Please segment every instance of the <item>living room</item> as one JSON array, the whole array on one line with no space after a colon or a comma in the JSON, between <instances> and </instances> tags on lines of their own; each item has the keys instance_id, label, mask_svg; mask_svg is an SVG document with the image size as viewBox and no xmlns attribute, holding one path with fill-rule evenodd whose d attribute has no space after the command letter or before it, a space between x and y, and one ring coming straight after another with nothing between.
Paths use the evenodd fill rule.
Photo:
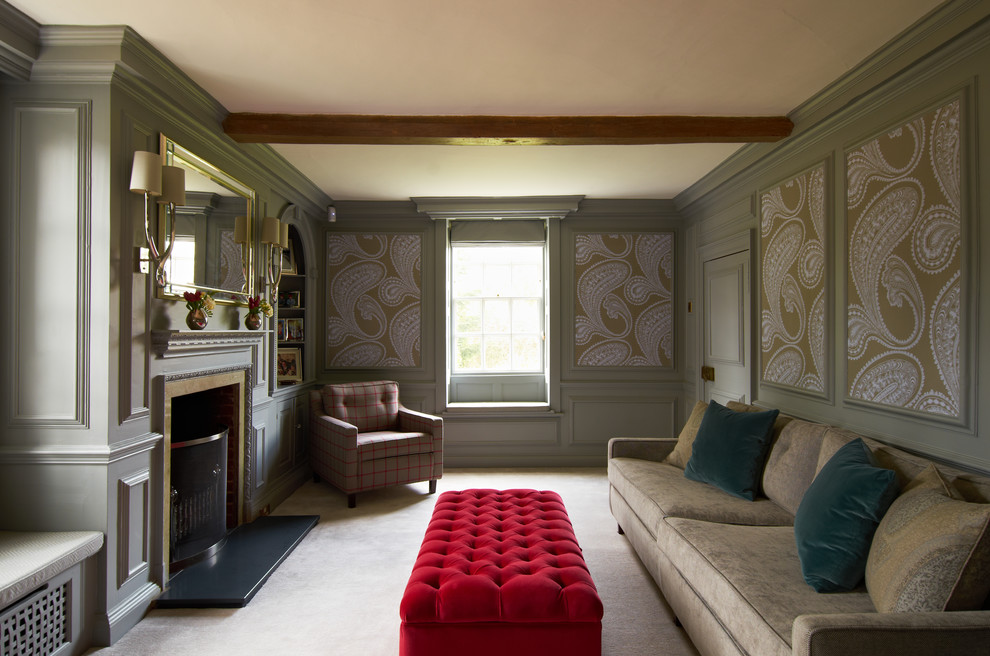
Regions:
<instances>
[{"instance_id":1,"label":"living room","mask_svg":"<svg viewBox=\"0 0 990 656\"><path fill-rule=\"evenodd\" d=\"M499 488L522 481L513 468L539 469L546 479L596 470L607 520L606 446L613 436L677 436L698 399L731 398L856 431L891 445L972 471L990 472L990 451L979 420L990 399L978 380L990 367L984 342L990 271L980 266L990 171L979 163L990 148L987 133L990 7L977 0L886 2L866 10L850 3L829 9L830 21L805 28L788 2L767 9L775 37L758 46L765 62L793 58L788 74L754 70L734 93L699 76L720 109L665 101L663 84L634 110L592 101L662 75L656 62L607 85L617 69L594 65L604 43L621 43L642 11L671 40L664 3L635 3L611 23L583 4L584 32L564 38L557 23L536 23L522 35L554 52L579 42L578 71L595 72L600 89L586 89L573 69L552 103L515 110L508 104L443 107L424 103L413 73L404 71L407 94L421 105L320 105L254 85L253 76L211 49L210 68L181 53L194 39L176 30L160 39L119 13L77 20L64 2L0 2L3 118L4 280L14 296L0 333L10 363L2 385L4 428L0 443L2 531L97 531L105 538L85 584L89 645L114 645L142 621L167 581L165 514L167 420L175 390L194 376L232 375L244 411L232 422L244 456L234 468L239 523L287 508L303 515L339 503L322 521L348 522L345 495L326 483L314 484L308 456L309 393L329 382L398 380L404 406L444 418L444 469L440 490L472 476ZM788 137L759 143L666 144L655 158L640 146L561 146L544 160L539 146L465 146L447 161L418 160L429 146L246 142L224 130L227 114L259 111L305 113L534 115L649 114L781 114L794 123ZM249 296L272 290L269 269L279 249L264 240L265 217L289 226L291 252L273 304L291 339L279 339L274 318L258 332L245 329L246 301L220 298L204 331L188 331L182 295L158 287L146 255L145 200L130 185L135 151L185 153L243 187L252 224L243 253ZM467 216L479 219L511 217L542 222L547 276L542 381L520 396L500 397L503 387L451 386L446 258L451 224ZM958 145L958 179L922 179L923 197L948 187L962 231L936 287L959 290L948 329L935 335L935 306L927 294L919 321L915 289L913 268L886 270L870 292L864 291L853 256L857 212L855 158L875 141L914 135L913 125L950 108L946 143ZM820 284L786 294L783 310L767 299L771 242L760 229L764 209L821 179ZM370 312L385 319L365 352L327 327L343 325L348 260L334 261L334 248L357 239L364 263L372 267L402 244L414 243L403 304ZM723 392L723 358L710 358L711 307L705 265L747 250L744 361L751 362L741 395ZM607 242L615 234L659 249L657 291L645 305L620 286L600 296L580 283L600 259L579 257L579 245L602 239L616 267L633 267L635 250ZM736 3L707 2L695 12L714 25L704 44L726 48L705 62L724 77L735 48L762 38L735 25ZM803 372L786 356L771 370L773 312L821 322L817 343L799 345ZM495 174L482 186L432 185L436 180L462 181L473 166L461 159L476 148L526 170L501 187ZM905 355L885 378L866 370L879 340L858 337L885 319ZM493 96L537 85L539 69L510 59ZM627 182L656 184L620 195L580 176L630 165ZM384 508L424 506L425 482L375 493ZM294 30L245 35L251 47L291 57ZM472 30L437 10L432 28L468 44ZM336 27L320 40L356 68L356 50L341 47ZM590 173L568 168L567 159L587 163L587 148L608 148ZM377 27L378 40L400 33L405 9ZM632 349L623 359L601 346L609 332ZM926 346L949 357L909 367ZM646 308L659 301L665 315L647 322ZM655 332L624 329L642 318ZM664 604L655 589L643 592L658 609ZM283 358L294 358L292 375L278 370ZM544 176L557 168L577 183ZM387 277L403 278L403 269L389 263ZM238 34L236 24L221 31L229 43ZM398 610L387 609L388 621L398 631ZM227 105L239 93L260 100ZM380 518L358 497L357 511ZM891 181L907 161L891 161ZM301 497L319 504L311 511L297 504ZM885 314L869 314L875 297ZM940 217L949 200L928 211Z\"/></svg>"}]
</instances>

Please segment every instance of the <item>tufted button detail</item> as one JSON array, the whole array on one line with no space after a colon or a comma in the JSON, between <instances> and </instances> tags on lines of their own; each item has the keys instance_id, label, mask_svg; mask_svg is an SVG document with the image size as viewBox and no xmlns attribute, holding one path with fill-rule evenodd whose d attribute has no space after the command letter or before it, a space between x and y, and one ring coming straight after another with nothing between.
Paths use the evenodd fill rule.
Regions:
<instances>
[{"instance_id":1,"label":"tufted button detail","mask_svg":"<svg viewBox=\"0 0 990 656\"><path fill-rule=\"evenodd\" d=\"M601 603L559 495L551 491L469 489L440 495L400 607L403 622L576 621L600 622L603 614Z\"/></svg>"}]
</instances>

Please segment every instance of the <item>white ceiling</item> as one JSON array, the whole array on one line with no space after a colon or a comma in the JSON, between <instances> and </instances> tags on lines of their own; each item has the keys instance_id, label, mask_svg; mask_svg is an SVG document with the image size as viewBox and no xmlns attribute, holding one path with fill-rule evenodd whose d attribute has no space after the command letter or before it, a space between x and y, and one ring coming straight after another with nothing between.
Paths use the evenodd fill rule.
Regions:
<instances>
[{"instance_id":1,"label":"white ceiling","mask_svg":"<svg viewBox=\"0 0 990 656\"><path fill-rule=\"evenodd\" d=\"M41 24L130 25L232 112L400 114L608 115L785 115L938 5L942 0L168 0L9 0ZM277 150L334 199L405 199L411 196L583 194L595 198L672 198L738 149L738 144L638 146L422 146L274 145Z\"/></svg>"}]
</instances>

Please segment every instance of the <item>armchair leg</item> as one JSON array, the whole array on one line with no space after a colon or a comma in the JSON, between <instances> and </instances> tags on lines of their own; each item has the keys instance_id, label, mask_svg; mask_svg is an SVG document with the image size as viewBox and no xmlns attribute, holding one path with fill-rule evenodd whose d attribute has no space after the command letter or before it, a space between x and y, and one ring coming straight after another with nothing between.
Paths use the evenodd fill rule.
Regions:
<instances>
[{"instance_id":1,"label":"armchair leg","mask_svg":"<svg viewBox=\"0 0 990 656\"><path fill-rule=\"evenodd\" d=\"M429 482L429 494L435 494L437 489L437 480L432 478Z\"/></svg>"},{"instance_id":2,"label":"armchair leg","mask_svg":"<svg viewBox=\"0 0 990 656\"><path fill-rule=\"evenodd\" d=\"M356 508L356 493L352 493L347 495L347 502L348 508Z\"/></svg>"}]
</instances>

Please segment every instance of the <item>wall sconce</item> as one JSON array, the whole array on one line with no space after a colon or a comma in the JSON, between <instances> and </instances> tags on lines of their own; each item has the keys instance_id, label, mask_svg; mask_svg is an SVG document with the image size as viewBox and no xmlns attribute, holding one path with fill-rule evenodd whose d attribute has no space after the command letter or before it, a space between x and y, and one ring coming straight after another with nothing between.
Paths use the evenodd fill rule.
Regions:
<instances>
[{"instance_id":1,"label":"wall sconce","mask_svg":"<svg viewBox=\"0 0 990 656\"><path fill-rule=\"evenodd\" d=\"M288 247L288 223L281 223L276 217L264 217L262 224L261 242L269 246L268 251L268 265L267 270L268 282L272 289L272 296L276 296L282 273L282 250Z\"/></svg>"},{"instance_id":2,"label":"wall sconce","mask_svg":"<svg viewBox=\"0 0 990 656\"><path fill-rule=\"evenodd\" d=\"M167 281L165 265L173 247L175 235L175 206L185 204L185 171L179 167L163 165L160 155L145 151L136 151L133 158L130 191L144 195L144 222L145 236L148 247L148 259L154 266L155 281L158 286L164 288ZM152 197L156 198L157 204L165 204L165 217L168 233L163 250L154 235L151 224L150 209Z\"/></svg>"}]
</instances>

